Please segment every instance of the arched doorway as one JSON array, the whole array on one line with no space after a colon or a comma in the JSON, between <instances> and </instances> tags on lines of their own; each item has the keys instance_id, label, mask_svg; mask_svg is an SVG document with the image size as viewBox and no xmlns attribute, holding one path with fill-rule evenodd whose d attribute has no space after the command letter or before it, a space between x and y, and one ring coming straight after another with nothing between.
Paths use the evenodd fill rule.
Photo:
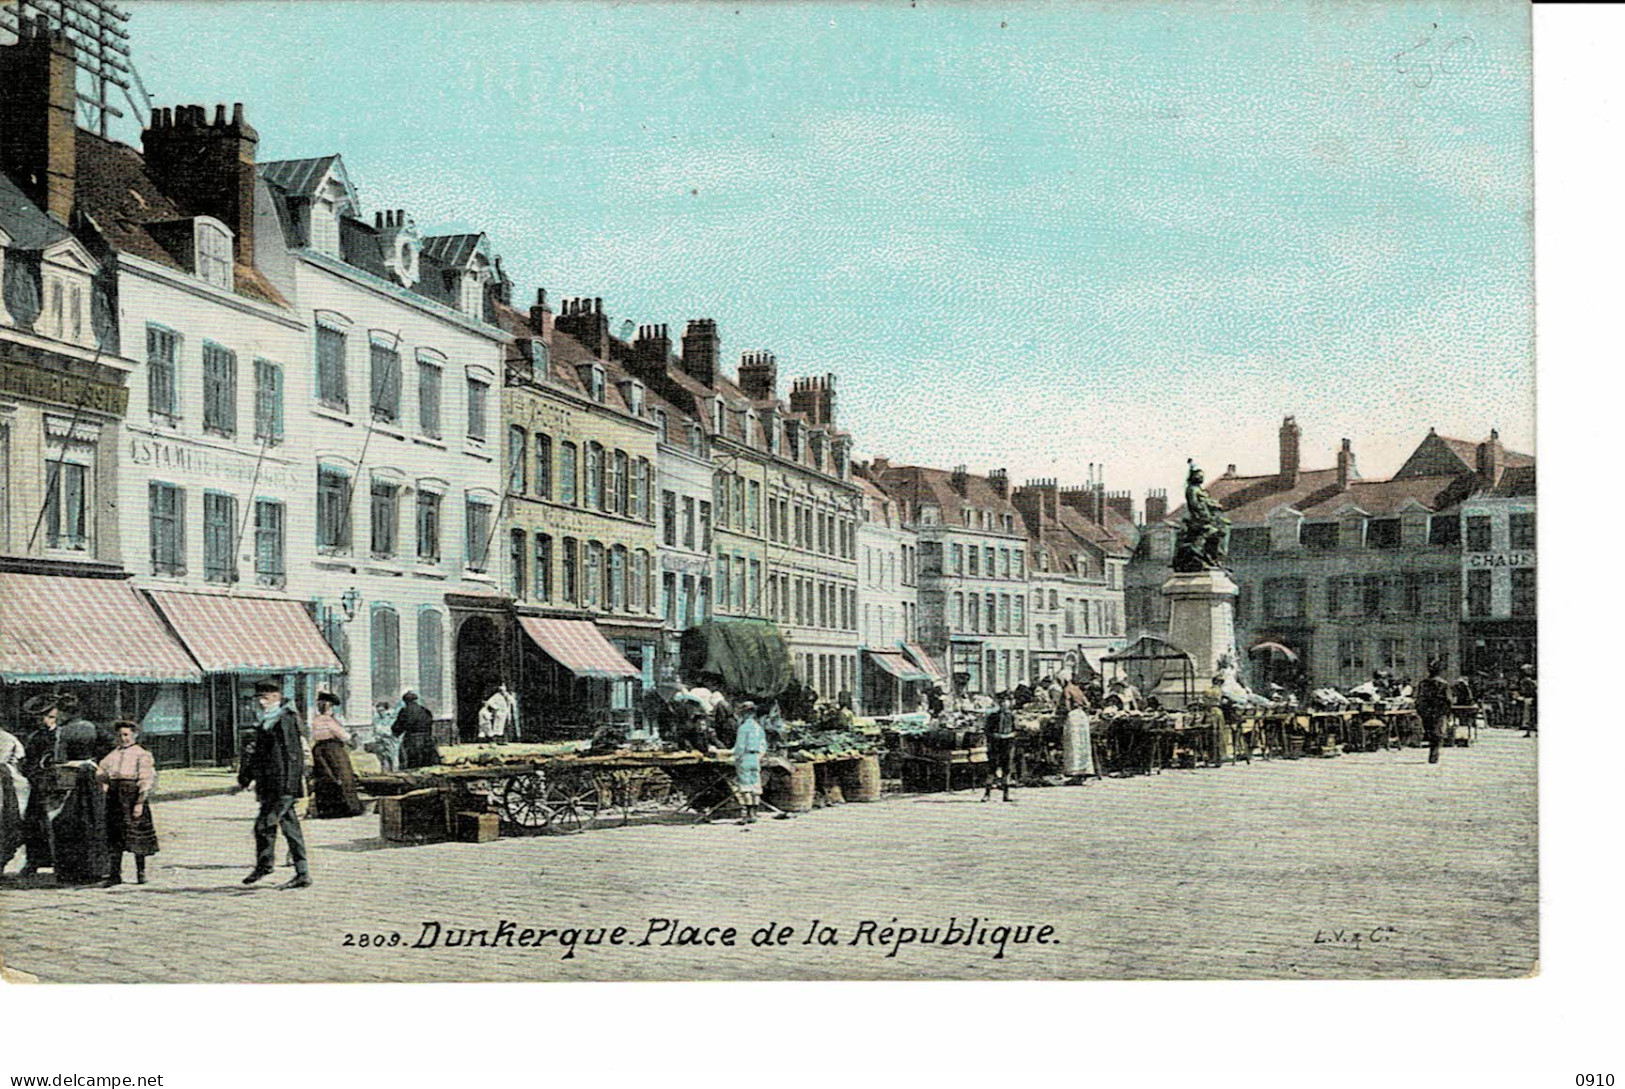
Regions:
<instances>
[{"instance_id":1,"label":"arched doorway","mask_svg":"<svg viewBox=\"0 0 1625 1089\"><path fill-rule=\"evenodd\" d=\"M482 703L503 680L505 655L501 630L492 619L479 615L472 615L463 620L457 631L455 659L456 712L456 735L459 740L469 739L477 734L477 714Z\"/></svg>"}]
</instances>

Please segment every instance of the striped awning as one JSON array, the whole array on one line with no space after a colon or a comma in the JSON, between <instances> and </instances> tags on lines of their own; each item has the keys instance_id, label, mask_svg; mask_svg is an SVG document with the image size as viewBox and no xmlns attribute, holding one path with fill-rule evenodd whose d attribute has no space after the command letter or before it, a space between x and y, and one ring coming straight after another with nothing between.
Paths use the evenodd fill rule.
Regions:
<instances>
[{"instance_id":1,"label":"striped awning","mask_svg":"<svg viewBox=\"0 0 1625 1089\"><path fill-rule=\"evenodd\" d=\"M521 626L538 647L579 677L606 679L635 678L642 675L609 641L593 622L535 617L519 617Z\"/></svg>"},{"instance_id":2,"label":"striped awning","mask_svg":"<svg viewBox=\"0 0 1625 1089\"><path fill-rule=\"evenodd\" d=\"M210 673L343 673L343 665L322 636L302 603L294 600L157 590L149 594L203 670Z\"/></svg>"},{"instance_id":3,"label":"striped awning","mask_svg":"<svg viewBox=\"0 0 1625 1089\"><path fill-rule=\"evenodd\" d=\"M900 652L890 651L867 650L869 657L884 671L900 681L931 681L930 675L918 667Z\"/></svg>"},{"instance_id":4,"label":"striped awning","mask_svg":"<svg viewBox=\"0 0 1625 1089\"><path fill-rule=\"evenodd\" d=\"M930 681L945 688L950 687L950 681L932 657L915 643L904 643L903 648L907 656L923 671L927 674Z\"/></svg>"},{"instance_id":5,"label":"striped awning","mask_svg":"<svg viewBox=\"0 0 1625 1089\"><path fill-rule=\"evenodd\" d=\"M125 580L0 573L0 678L13 682L120 681L143 683L201 682L202 675L196 664L165 627L149 603Z\"/></svg>"}]
</instances>

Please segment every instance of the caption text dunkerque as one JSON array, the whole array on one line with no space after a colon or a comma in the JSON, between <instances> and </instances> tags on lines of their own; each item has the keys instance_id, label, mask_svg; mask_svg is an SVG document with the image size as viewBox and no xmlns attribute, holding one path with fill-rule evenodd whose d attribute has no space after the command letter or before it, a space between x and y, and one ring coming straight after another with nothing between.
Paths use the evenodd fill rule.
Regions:
<instances>
[{"instance_id":1,"label":"caption text dunkerque","mask_svg":"<svg viewBox=\"0 0 1625 1089\"><path fill-rule=\"evenodd\" d=\"M574 959L578 952L607 947L660 950L705 948L805 948L858 947L893 959L909 947L982 951L997 961L1021 946L1061 944L1053 924L1008 924L976 916L963 920L956 916L944 922L925 924L869 919L837 925L817 919L797 924L770 921L756 927L692 922L674 918L651 918L634 925L559 927L525 925L503 918L486 927L452 926L440 921L422 921L415 937L397 931L345 932L342 943L346 947L383 949L554 950L565 960Z\"/></svg>"}]
</instances>

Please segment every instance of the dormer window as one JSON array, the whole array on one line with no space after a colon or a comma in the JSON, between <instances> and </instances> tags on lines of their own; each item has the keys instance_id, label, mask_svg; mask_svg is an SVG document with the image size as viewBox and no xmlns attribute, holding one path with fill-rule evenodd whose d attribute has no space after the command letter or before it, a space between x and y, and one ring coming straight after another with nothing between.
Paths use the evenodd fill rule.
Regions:
<instances>
[{"instance_id":1,"label":"dormer window","mask_svg":"<svg viewBox=\"0 0 1625 1089\"><path fill-rule=\"evenodd\" d=\"M593 363L577 364L577 371L578 379L590 397L600 403L604 402L606 395L606 382L604 369L601 365Z\"/></svg>"},{"instance_id":2,"label":"dormer window","mask_svg":"<svg viewBox=\"0 0 1625 1089\"><path fill-rule=\"evenodd\" d=\"M704 441L702 429L697 423L690 422L688 426L689 446L689 452L698 455L704 454Z\"/></svg>"},{"instance_id":3,"label":"dormer window","mask_svg":"<svg viewBox=\"0 0 1625 1089\"><path fill-rule=\"evenodd\" d=\"M95 339L91 322L91 275L97 266L82 246L70 237L48 247L43 251L41 273L42 309L36 321L36 331L55 339L87 347L93 346Z\"/></svg>"},{"instance_id":4,"label":"dormer window","mask_svg":"<svg viewBox=\"0 0 1625 1089\"><path fill-rule=\"evenodd\" d=\"M6 251L11 243L11 237L0 227L0 286L5 282ZM0 291L0 324L12 324L13 320L5 307L4 294Z\"/></svg>"},{"instance_id":5,"label":"dormer window","mask_svg":"<svg viewBox=\"0 0 1625 1089\"><path fill-rule=\"evenodd\" d=\"M207 217L197 217L194 221L193 249L195 274L205 282L228 291L233 289L233 244L230 231L221 223Z\"/></svg>"},{"instance_id":6,"label":"dormer window","mask_svg":"<svg viewBox=\"0 0 1625 1089\"><path fill-rule=\"evenodd\" d=\"M626 381L621 383L621 392L628 410L634 417L643 417L645 387L641 382L633 381Z\"/></svg>"},{"instance_id":7,"label":"dormer window","mask_svg":"<svg viewBox=\"0 0 1625 1089\"><path fill-rule=\"evenodd\" d=\"M663 443L669 443L669 435L668 418L664 409L656 408L653 413L657 428L658 442Z\"/></svg>"},{"instance_id":8,"label":"dormer window","mask_svg":"<svg viewBox=\"0 0 1625 1089\"><path fill-rule=\"evenodd\" d=\"M712 407L713 411L712 416L713 432L718 435L722 435L725 408L721 400L717 399L712 401Z\"/></svg>"}]
</instances>

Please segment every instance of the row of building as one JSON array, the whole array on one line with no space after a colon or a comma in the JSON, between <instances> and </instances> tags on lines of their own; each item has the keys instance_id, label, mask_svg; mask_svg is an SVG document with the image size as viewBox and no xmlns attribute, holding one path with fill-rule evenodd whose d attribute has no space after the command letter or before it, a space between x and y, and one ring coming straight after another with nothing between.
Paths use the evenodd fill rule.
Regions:
<instances>
[{"instance_id":1,"label":"row of building","mask_svg":"<svg viewBox=\"0 0 1625 1089\"><path fill-rule=\"evenodd\" d=\"M347 722L367 723L372 705L415 689L449 737L470 733L479 706L500 682L516 689L527 730L573 731L613 718L636 725L646 692L675 677L681 633L710 618L769 619L782 631L801 682L877 714L915 706L927 683L991 693L1103 655L1159 623L1159 584L1177 514L1153 494L1139 525L1131 499L1091 475L1082 487L854 458L853 437L839 426L833 373L782 380L772 351L748 350L729 368L716 321L612 327L602 298L516 294L486 234L426 234L403 209L365 211L339 155L264 163L241 106L158 109L135 149L76 126L72 45L59 31L25 23L17 42L0 49L0 712L9 720L39 686L72 687L95 716L138 718L163 763L230 762L250 715L252 680L276 672L307 702L320 686L343 694ZM1336 576L1338 623L1377 573L1408 610L1413 576L1460 566L1467 606L1518 611L1532 585L1533 462L1488 446L1505 476L1461 462L1464 446L1431 436L1393 483L1318 472L1289 471L1269 478L1223 477L1213 490L1237 515L1236 554L1248 633L1294 646L1312 663L1401 661L1371 624L1354 624L1365 650L1313 631L1327 578ZM1456 590L1424 584L1426 618L1442 638L1457 619ZM1480 516L1492 520L1493 546L1472 552ZM1463 540L1424 527L1465 518ZM1286 606L1296 578L1305 604Z\"/></svg>"}]
</instances>

